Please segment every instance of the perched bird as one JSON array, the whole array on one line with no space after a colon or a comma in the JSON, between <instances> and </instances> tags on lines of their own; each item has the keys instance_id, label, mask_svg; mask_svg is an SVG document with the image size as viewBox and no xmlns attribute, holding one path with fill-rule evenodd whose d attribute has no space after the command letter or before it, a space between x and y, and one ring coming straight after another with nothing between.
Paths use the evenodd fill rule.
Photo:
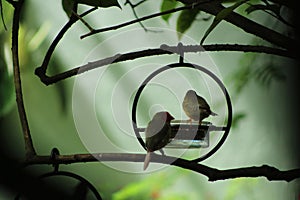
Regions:
<instances>
[{"instance_id":1,"label":"perched bird","mask_svg":"<svg viewBox=\"0 0 300 200\"><path fill-rule=\"evenodd\" d=\"M211 115L214 116L218 115L217 114L211 111L210 107L204 98L200 96L198 96L196 92L192 90L188 90L186 94L182 103L183 109L186 114L190 119L190 121L195 120L195 121L199 121L199 124L201 124L202 120L206 118Z\"/></svg>"},{"instance_id":2,"label":"perched bird","mask_svg":"<svg viewBox=\"0 0 300 200\"><path fill-rule=\"evenodd\" d=\"M148 166L150 161L150 157L151 153L157 150L159 150L168 144L171 137L171 128L170 121L174 119L174 117L167 112L159 112L154 115L153 119L149 122L147 127L145 131L146 139L146 144L147 154L145 158L144 165L144 171Z\"/></svg>"}]
</instances>

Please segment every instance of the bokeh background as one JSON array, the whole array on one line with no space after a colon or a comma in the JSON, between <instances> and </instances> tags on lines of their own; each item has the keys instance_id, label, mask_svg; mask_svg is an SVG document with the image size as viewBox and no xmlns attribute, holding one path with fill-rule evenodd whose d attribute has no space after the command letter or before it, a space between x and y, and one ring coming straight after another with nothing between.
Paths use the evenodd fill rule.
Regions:
<instances>
[{"instance_id":1,"label":"bokeh background","mask_svg":"<svg viewBox=\"0 0 300 200\"><path fill-rule=\"evenodd\" d=\"M166 64L179 61L177 55L144 58L112 65L91 71L49 86L44 86L34 74L35 68L39 66L52 40L68 19L62 9L60 0L50 1L28 0L24 9L20 31L20 55L24 100L35 148L40 155L49 155L53 147L58 148L61 154L68 154L98 152L125 152L140 153L144 152L133 135L130 118L133 96L142 81L154 70ZM234 121L229 137L220 150L202 164L222 169L255 166L267 164L282 170L287 170L299 167L298 147L299 143L298 128L299 99L298 95L299 77L298 63L287 58L262 54L231 52L204 52L206 53L186 55L186 59L208 68L222 79L232 98ZM61 170L77 173L91 182L105 199L267 199L297 199L299 194L299 181L285 182L270 182L264 178L241 178L232 180L209 182L206 177L184 169L156 164L150 164L150 171L142 172L142 163L109 162L105 163L96 162L60 166ZM49 74L53 74L112 55L150 48L157 48L162 44L176 45L180 40L185 44L197 44L211 23L200 19L208 16L203 13L179 41L176 31L178 13L174 13L167 24L162 18L156 18L142 23L151 31L145 32L138 23L118 30L102 33L82 40L78 37L89 30L81 23L75 24L60 43L51 60ZM219 118L210 120L217 124L225 123L226 113L223 97L215 87L214 83L203 78L203 74L181 70L159 76L147 90L144 96L146 102L139 111L141 126L145 126L155 112L161 109L168 109L179 119L186 119L179 106L186 89L190 87L195 88L203 94L217 113L221 113ZM10 54L10 32L0 27L1 113L1 152L14 160L24 160L24 144L15 101ZM222 22L206 40L206 44L224 43L267 44L255 36L246 33L228 23ZM100 9L86 18L93 27L105 27L133 19L131 8L123 5L125 1L119 1L123 9L113 8ZM248 16L274 29L283 31L284 27L266 14L257 12ZM160 9L161 1L150 1L137 8L138 14L142 16L156 12ZM29 171L36 176L52 170L52 166L35 165L28 167ZM4 184L0 189L0 199L12 199L17 194ZM191 150L176 152L167 149L168 154L179 154L187 158L197 156L203 150ZM12 8L4 0L3 7L7 26L11 28ZM64 178L53 181L66 186L71 193L76 183ZM89 126L93 119L99 126ZM81 5L80 10L88 8ZM88 198L93 199L90 193Z\"/></svg>"}]
</instances>

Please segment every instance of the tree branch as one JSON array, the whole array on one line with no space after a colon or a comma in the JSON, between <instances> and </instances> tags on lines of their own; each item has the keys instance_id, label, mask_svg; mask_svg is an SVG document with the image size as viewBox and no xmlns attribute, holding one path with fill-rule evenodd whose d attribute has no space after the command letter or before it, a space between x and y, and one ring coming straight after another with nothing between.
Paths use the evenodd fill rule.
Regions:
<instances>
[{"instance_id":1,"label":"tree branch","mask_svg":"<svg viewBox=\"0 0 300 200\"><path fill-rule=\"evenodd\" d=\"M230 23L242 29L246 32L252 34L261 38L271 43L280 47L294 51L297 49L299 42L288 37L268 28L253 21L241 15L234 12L233 12L223 19ZM221 11L225 8L225 7L220 4L220 2L216 2L202 3L196 6L199 8L199 9L215 16ZM177 0L179 1L186 4L191 2L190 1L192 0ZM194 0L197 2L203 0Z\"/></svg>"},{"instance_id":2,"label":"tree branch","mask_svg":"<svg viewBox=\"0 0 300 200\"><path fill-rule=\"evenodd\" d=\"M81 18L96 10L97 8L95 7L88 10L82 14L77 17L74 15L71 16L69 20L59 32L52 43L51 44L44 58L42 65L35 70L35 74L40 77L43 77L43 79L47 79L48 78L46 75L47 68L50 61L52 55L56 47L61 40L65 34L72 26L74 24Z\"/></svg>"},{"instance_id":3,"label":"tree branch","mask_svg":"<svg viewBox=\"0 0 300 200\"><path fill-rule=\"evenodd\" d=\"M165 156L154 154L151 158L151 162L157 163L168 164L191 170L208 177L208 181L214 181L247 177L255 178L262 177L266 177L270 181L284 181L289 182L296 179L300 178L300 169L296 169L284 171L279 170L273 167L266 165L240 168L221 170L215 168L209 167L205 165L193 162L183 159L169 156ZM67 164L87 162L96 162L98 161L103 162L107 161L120 162L144 162L145 154L116 153L96 153L94 154L85 154L63 155L58 155L55 160L51 159L50 156L37 156L33 157L25 163L26 166L30 165L43 164Z\"/></svg>"},{"instance_id":4,"label":"tree branch","mask_svg":"<svg viewBox=\"0 0 300 200\"><path fill-rule=\"evenodd\" d=\"M39 71L44 73L36 73L36 74L44 84L49 85L71 77L78 75L87 71L107 65L114 63L117 63L136 59L146 57L159 55L174 54L177 50L177 46L171 46L166 49L157 48L155 49L150 49L139 51L122 54L119 54L86 64L72 69L52 76L50 77L45 74L46 70ZM182 50L187 53L192 53L208 51L235 51L248 52L263 53L292 58L296 58L296 54L292 54L291 52L281 49L264 46L238 45L240 44L214 44L212 45L187 45L182 47ZM39 69L38 67L36 71Z\"/></svg>"},{"instance_id":5,"label":"tree branch","mask_svg":"<svg viewBox=\"0 0 300 200\"><path fill-rule=\"evenodd\" d=\"M284 48L292 50L296 50L298 41L292 39L275 31L270 29L251 20L239 14L233 12L227 16L224 20L242 29L246 32L257 36L271 43ZM177 0L188 5L182 7L173 9L166 11L157 13L127 22L117 25L104 28L98 29L93 30L88 33L81 36L81 39L98 33L112 30L116 30L123 27L127 26L160 16L180 11L187 9L195 8L196 7L203 11L215 16L226 7L221 5L219 1L213 1L199 0L194 1L195 3L190 4L191 0Z\"/></svg>"},{"instance_id":6,"label":"tree branch","mask_svg":"<svg viewBox=\"0 0 300 200\"><path fill-rule=\"evenodd\" d=\"M25 153L26 159L28 159L36 155L31 136L27 118L25 110L23 97L22 90L21 79L20 75L19 56L18 50L19 48L18 44L19 34L19 28L20 16L21 10L23 6L24 0L19 0L21 1L15 2L13 3L15 9L14 10L13 20L12 33L12 50L13 64L14 80L16 96L16 100L18 109L19 117L21 122L23 134L24 135L25 147Z\"/></svg>"},{"instance_id":7,"label":"tree branch","mask_svg":"<svg viewBox=\"0 0 300 200\"><path fill-rule=\"evenodd\" d=\"M124 5L129 4L129 6L130 6L134 16L135 16L136 19L140 19L139 18L135 9L136 8L136 4L133 4L130 0L126 0L126 3L125 1ZM145 31L147 32L148 30L143 24L142 22L139 22L140 25L144 30Z\"/></svg>"},{"instance_id":8,"label":"tree branch","mask_svg":"<svg viewBox=\"0 0 300 200\"><path fill-rule=\"evenodd\" d=\"M137 23L141 23L139 22L154 18L160 16L168 14L173 13L184 10L193 8L196 4L197 5L201 3L197 3L194 5L189 5L173 9L162 12L157 13L142 17L134 20L117 25L108 27L107 28L95 29L86 34L83 35L79 38L83 39L86 37L99 33L108 31L112 30L116 30L120 28L128 26ZM211 0L205 0L204 2L200 2L202 3L200 4L208 2Z\"/></svg>"}]
</instances>

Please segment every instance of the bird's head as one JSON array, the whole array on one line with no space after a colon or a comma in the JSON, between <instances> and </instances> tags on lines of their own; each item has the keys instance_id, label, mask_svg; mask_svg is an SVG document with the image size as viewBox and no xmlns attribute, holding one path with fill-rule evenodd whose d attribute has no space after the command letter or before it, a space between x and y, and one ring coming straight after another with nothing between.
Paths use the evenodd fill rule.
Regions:
<instances>
[{"instance_id":1,"label":"bird's head","mask_svg":"<svg viewBox=\"0 0 300 200\"><path fill-rule=\"evenodd\" d=\"M188 90L186 94L186 96L196 96L197 95L195 91L193 90Z\"/></svg>"},{"instance_id":2,"label":"bird's head","mask_svg":"<svg viewBox=\"0 0 300 200\"><path fill-rule=\"evenodd\" d=\"M155 114L153 118L157 119L161 121L169 122L174 119L176 119L168 112L162 111L164 112L159 112Z\"/></svg>"}]
</instances>

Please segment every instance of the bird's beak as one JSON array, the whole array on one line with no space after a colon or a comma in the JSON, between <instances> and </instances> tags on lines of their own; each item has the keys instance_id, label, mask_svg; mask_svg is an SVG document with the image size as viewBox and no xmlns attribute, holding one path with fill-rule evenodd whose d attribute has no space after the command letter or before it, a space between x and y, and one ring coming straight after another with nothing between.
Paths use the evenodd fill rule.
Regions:
<instances>
[{"instance_id":1,"label":"bird's beak","mask_svg":"<svg viewBox=\"0 0 300 200\"><path fill-rule=\"evenodd\" d=\"M168 121L172 121L170 120L176 119L171 115L169 114L167 118Z\"/></svg>"}]
</instances>

